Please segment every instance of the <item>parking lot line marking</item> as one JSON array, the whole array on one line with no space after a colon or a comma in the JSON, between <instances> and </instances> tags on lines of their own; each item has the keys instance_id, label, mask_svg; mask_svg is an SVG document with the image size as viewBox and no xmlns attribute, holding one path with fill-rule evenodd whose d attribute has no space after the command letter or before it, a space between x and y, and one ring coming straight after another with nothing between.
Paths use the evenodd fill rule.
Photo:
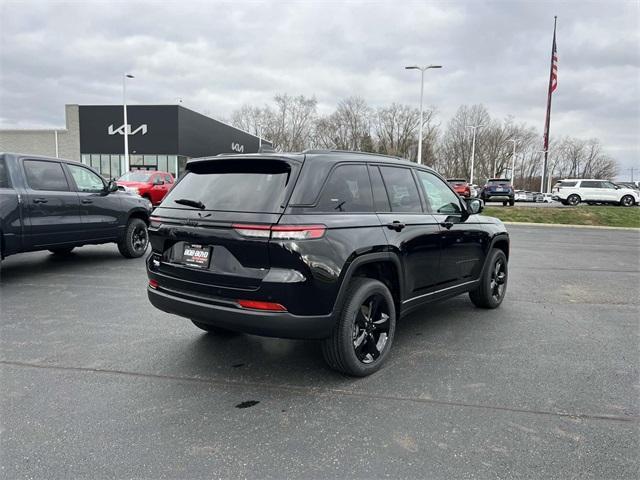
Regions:
<instances>
[{"instance_id":1,"label":"parking lot line marking","mask_svg":"<svg viewBox=\"0 0 640 480\"><path fill-rule=\"evenodd\" d=\"M143 378L191 382L232 387L249 387L288 391L297 393L321 395L331 395L418 403L465 408L470 408L559 417L590 420L597 420L636 423L640 421L640 417L636 415L629 415L625 416L617 415L575 413L527 409L501 406L496 406L430 399L397 395L388 395L349 391L343 389L310 387L280 384L265 382L250 382L212 378L191 377L135 372L123 370L83 367L77 367L39 364L7 360L0 360L0 365L89 373L120 375Z\"/></svg>"}]
</instances>

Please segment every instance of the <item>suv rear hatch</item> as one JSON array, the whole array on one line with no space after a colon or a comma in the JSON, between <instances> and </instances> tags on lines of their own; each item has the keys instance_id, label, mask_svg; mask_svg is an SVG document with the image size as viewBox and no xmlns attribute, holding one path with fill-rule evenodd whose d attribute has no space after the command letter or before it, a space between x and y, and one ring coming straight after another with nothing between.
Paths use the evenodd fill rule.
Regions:
<instances>
[{"instance_id":1,"label":"suv rear hatch","mask_svg":"<svg viewBox=\"0 0 640 480\"><path fill-rule=\"evenodd\" d=\"M257 290L270 268L269 248L270 226L278 223L296 180L301 164L296 158L267 157L220 157L189 161L186 174L176 184L152 215L149 231L153 252L149 259L151 270L164 276L164 287L177 290L225 297L238 290L249 291Z\"/></svg>"}]
</instances>

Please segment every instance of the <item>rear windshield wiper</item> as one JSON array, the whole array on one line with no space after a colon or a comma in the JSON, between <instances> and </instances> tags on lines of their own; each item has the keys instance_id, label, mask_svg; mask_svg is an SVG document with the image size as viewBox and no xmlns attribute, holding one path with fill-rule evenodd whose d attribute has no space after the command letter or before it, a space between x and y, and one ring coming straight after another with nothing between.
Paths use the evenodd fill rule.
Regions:
<instances>
[{"instance_id":1,"label":"rear windshield wiper","mask_svg":"<svg viewBox=\"0 0 640 480\"><path fill-rule=\"evenodd\" d=\"M174 203L190 206L201 209L205 209L205 205L202 202L188 199L176 199L178 200L174 200Z\"/></svg>"}]
</instances>

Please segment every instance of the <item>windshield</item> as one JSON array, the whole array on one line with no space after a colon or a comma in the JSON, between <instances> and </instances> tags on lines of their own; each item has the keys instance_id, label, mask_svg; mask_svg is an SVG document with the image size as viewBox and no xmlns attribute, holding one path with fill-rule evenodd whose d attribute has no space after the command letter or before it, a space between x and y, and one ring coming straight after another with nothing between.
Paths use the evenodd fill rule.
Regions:
<instances>
[{"instance_id":1,"label":"windshield","mask_svg":"<svg viewBox=\"0 0 640 480\"><path fill-rule=\"evenodd\" d=\"M122 181L141 182L147 182L153 173L154 172L140 171L133 171L123 174L118 180Z\"/></svg>"},{"instance_id":2,"label":"windshield","mask_svg":"<svg viewBox=\"0 0 640 480\"><path fill-rule=\"evenodd\" d=\"M164 200L163 207L182 208L197 208L209 210L266 213L279 213L284 207L285 195L291 172L291 168L286 162L269 160L245 161L239 159L230 161L221 161L191 165L186 175L175 186Z\"/></svg>"}]
</instances>

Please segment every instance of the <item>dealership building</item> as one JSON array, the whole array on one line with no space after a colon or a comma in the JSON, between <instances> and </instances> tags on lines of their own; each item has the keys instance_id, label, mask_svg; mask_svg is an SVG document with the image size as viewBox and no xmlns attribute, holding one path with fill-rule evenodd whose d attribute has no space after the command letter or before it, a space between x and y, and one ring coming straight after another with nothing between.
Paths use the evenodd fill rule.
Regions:
<instances>
[{"instance_id":1,"label":"dealership building","mask_svg":"<svg viewBox=\"0 0 640 480\"><path fill-rule=\"evenodd\" d=\"M131 169L143 169L167 171L177 176L183 172L188 158L208 156L224 153L257 153L261 145L272 145L258 137L224 123L178 105L127 105L128 127L123 124L123 105L65 105L66 127L61 129L13 130L0 130L0 152L11 152L56 157L80 161L95 168L106 178L117 178L124 173L124 132L128 128L129 160Z\"/></svg>"}]
</instances>

